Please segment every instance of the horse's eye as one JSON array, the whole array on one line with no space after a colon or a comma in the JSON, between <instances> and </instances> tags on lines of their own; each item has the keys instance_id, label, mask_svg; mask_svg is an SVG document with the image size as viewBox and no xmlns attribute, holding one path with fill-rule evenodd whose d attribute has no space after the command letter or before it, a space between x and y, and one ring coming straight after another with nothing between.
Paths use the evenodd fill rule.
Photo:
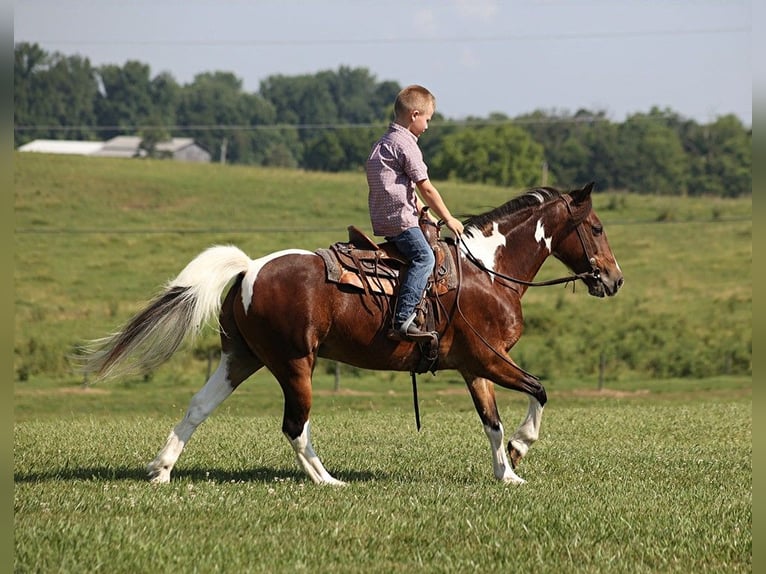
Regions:
<instances>
[{"instance_id":1,"label":"horse's eye","mask_svg":"<svg viewBox=\"0 0 766 574\"><path fill-rule=\"evenodd\" d=\"M603 232L603 227L600 225L593 225L592 227L592 231L594 236L598 236L602 234Z\"/></svg>"}]
</instances>

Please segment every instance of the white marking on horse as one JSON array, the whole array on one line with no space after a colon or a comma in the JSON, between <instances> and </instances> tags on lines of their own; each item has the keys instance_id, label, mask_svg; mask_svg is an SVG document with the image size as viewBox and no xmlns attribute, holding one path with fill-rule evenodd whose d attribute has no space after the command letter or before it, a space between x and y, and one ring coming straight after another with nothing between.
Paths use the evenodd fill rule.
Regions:
<instances>
[{"instance_id":1,"label":"white marking on horse","mask_svg":"<svg viewBox=\"0 0 766 574\"><path fill-rule=\"evenodd\" d=\"M520 454L523 458L527 453L531 444L537 441L539 437L541 419L543 411L543 407L536 398L529 396L529 401L527 414L524 420L511 438L511 444Z\"/></svg>"},{"instance_id":2,"label":"white marking on horse","mask_svg":"<svg viewBox=\"0 0 766 574\"><path fill-rule=\"evenodd\" d=\"M544 228L541 218L537 222L535 233L535 239L538 243L542 241L544 242L546 248L548 249L549 253L551 252L552 240L552 236L546 237Z\"/></svg>"},{"instance_id":3,"label":"white marking on horse","mask_svg":"<svg viewBox=\"0 0 766 574\"><path fill-rule=\"evenodd\" d=\"M460 245L461 251L464 255L469 251L477 259L488 269L495 271L496 255L498 248L506 246L506 238L503 234L499 232L499 227L497 223L493 221L492 228L492 232L489 236L485 236L478 228L471 227L472 236L464 235ZM494 281L494 276L491 274L491 280Z\"/></svg>"},{"instance_id":4,"label":"white marking on horse","mask_svg":"<svg viewBox=\"0 0 766 574\"><path fill-rule=\"evenodd\" d=\"M544 203L545 199L541 193L536 191L531 191L533 192L529 192L529 195L534 196L541 204Z\"/></svg>"},{"instance_id":5,"label":"white marking on horse","mask_svg":"<svg viewBox=\"0 0 766 574\"><path fill-rule=\"evenodd\" d=\"M164 484L170 482L171 471L187 443L198 426L207 419L217 406L225 400L234 390L231 385L228 371L229 357L227 353L222 352L219 366L200 391L195 394L190 403L185 416L174 428L169 435L165 444L154 460L147 465L147 471L151 482L157 484Z\"/></svg>"},{"instance_id":6,"label":"white marking on horse","mask_svg":"<svg viewBox=\"0 0 766 574\"><path fill-rule=\"evenodd\" d=\"M508 460L504 446L504 441L503 437L504 433L502 423L497 430L485 424L484 430L489 440L491 448L493 465L493 472L496 478L506 483L514 484L518 485L527 482L514 473L512 466Z\"/></svg>"},{"instance_id":7,"label":"white marking on horse","mask_svg":"<svg viewBox=\"0 0 766 574\"><path fill-rule=\"evenodd\" d=\"M299 249L287 249L270 254L253 261L242 282L242 302L245 310L248 310L252 301L254 285L254 283L260 270L268 263L273 260L286 255L296 254L303 255L316 255L310 251Z\"/></svg>"},{"instance_id":8,"label":"white marking on horse","mask_svg":"<svg viewBox=\"0 0 766 574\"><path fill-rule=\"evenodd\" d=\"M301 467L312 480L315 484L328 484L342 486L346 484L345 482L335 479L325 468L316 454L311 443L309 421L307 420L300 435L293 440L285 433L296 454L296 460Z\"/></svg>"}]
</instances>

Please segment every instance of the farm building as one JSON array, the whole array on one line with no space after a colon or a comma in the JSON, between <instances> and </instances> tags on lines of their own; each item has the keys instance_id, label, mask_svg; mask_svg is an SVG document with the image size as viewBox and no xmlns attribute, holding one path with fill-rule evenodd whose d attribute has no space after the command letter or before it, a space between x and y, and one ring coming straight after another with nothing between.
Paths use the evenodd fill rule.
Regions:
<instances>
[{"instance_id":1,"label":"farm building","mask_svg":"<svg viewBox=\"0 0 766 574\"><path fill-rule=\"evenodd\" d=\"M56 140L38 139L27 143L19 147L17 151L26 152L32 152L58 154L81 155L92 155L103 147L104 142L65 140Z\"/></svg>"},{"instance_id":2,"label":"farm building","mask_svg":"<svg viewBox=\"0 0 766 574\"><path fill-rule=\"evenodd\" d=\"M141 136L117 136L105 142L65 140L34 140L19 147L18 151L29 152L83 155L97 157L118 157L123 158L146 157L147 153L141 147ZM156 156L171 158L178 161L199 162L210 162L211 156L209 152L197 144L193 138L172 138L171 140L159 142L155 145Z\"/></svg>"}]
</instances>

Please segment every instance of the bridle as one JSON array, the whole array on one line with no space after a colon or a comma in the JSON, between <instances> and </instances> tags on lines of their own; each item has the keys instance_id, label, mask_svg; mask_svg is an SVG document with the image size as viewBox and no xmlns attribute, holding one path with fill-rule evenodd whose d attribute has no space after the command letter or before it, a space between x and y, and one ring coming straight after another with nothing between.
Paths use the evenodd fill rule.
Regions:
<instances>
[{"instance_id":1,"label":"bridle","mask_svg":"<svg viewBox=\"0 0 766 574\"><path fill-rule=\"evenodd\" d=\"M590 271L574 274L564 277L539 282L527 281L509 276L488 268L472 253L465 242L460 242L459 238L456 238L456 245L463 250L469 260L480 269L495 277L501 278L506 281L530 287L534 287L547 286L573 282L577 280L583 280L587 278L600 279L600 269L596 264L596 260L589 251L588 247L583 235L584 232L582 228L585 217L581 218L578 222L574 214L572 206L572 198L568 195L563 195L558 198L565 203L568 212L573 223L585 255L591 267ZM458 266L460 261L459 253L457 254Z\"/></svg>"}]
</instances>

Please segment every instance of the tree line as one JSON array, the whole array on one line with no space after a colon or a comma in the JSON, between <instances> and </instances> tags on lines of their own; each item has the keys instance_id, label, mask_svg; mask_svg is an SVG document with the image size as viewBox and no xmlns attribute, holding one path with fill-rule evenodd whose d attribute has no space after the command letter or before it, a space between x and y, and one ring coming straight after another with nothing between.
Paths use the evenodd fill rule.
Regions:
<instances>
[{"instance_id":1,"label":"tree line","mask_svg":"<svg viewBox=\"0 0 766 574\"><path fill-rule=\"evenodd\" d=\"M247 92L236 74L220 71L199 73L190 84L180 84L166 71L153 76L147 64L131 60L122 65L93 66L86 57L45 52L38 44L16 43L14 53L14 140L16 147L34 139L106 140L117 135L139 135L150 157L157 142L172 137L192 137L216 159L232 163L336 172L362 169L371 146L391 120L393 100L402 86L392 81L378 81L367 69L346 67L300 76L272 75L261 82L257 93ZM524 188L546 183L567 188L596 180L598 190L620 190L648 194L736 197L751 194L751 129L733 115L724 115L702 125L671 110L654 107L647 112L630 115L622 122L610 121L605 111L580 109L575 113L541 110L511 118L501 113L452 121L437 112L428 133L420 139L432 178Z\"/></svg>"}]
</instances>

